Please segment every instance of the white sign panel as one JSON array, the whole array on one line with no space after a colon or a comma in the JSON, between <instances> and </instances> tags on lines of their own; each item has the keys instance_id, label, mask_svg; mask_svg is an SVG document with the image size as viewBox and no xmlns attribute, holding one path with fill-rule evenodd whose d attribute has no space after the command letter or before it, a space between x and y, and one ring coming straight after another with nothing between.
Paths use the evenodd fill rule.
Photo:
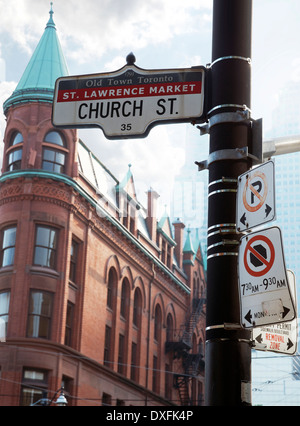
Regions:
<instances>
[{"instance_id":1,"label":"white sign panel","mask_svg":"<svg viewBox=\"0 0 300 426\"><path fill-rule=\"evenodd\" d=\"M257 350L261 350L281 353L289 355L295 354L297 350L298 330L298 321L297 316L293 321L286 322L265 326L260 328L258 327L253 329L253 339L255 346L253 347ZM287 274L290 288L295 306L297 305L296 294L296 281L294 273L287 269Z\"/></svg>"},{"instance_id":2,"label":"white sign panel","mask_svg":"<svg viewBox=\"0 0 300 426\"><path fill-rule=\"evenodd\" d=\"M274 161L269 161L241 175L238 180L237 203L237 227L239 231L247 230L270 221L275 220L275 186Z\"/></svg>"},{"instance_id":3,"label":"white sign panel","mask_svg":"<svg viewBox=\"0 0 300 426\"><path fill-rule=\"evenodd\" d=\"M245 328L249 328L289 321L295 319L295 310L291 295L286 272L282 242L281 231L277 226L257 232L254 232L242 238L239 250L238 266L239 274L239 286L241 313L241 323Z\"/></svg>"},{"instance_id":4,"label":"white sign panel","mask_svg":"<svg viewBox=\"0 0 300 426\"><path fill-rule=\"evenodd\" d=\"M204 112L204 90L205 68L201 67L186 69L154 70L144 70L134 65L127 65L118 71L112 73L59 78L56 82L53 106L52 122L54 126L79 128L86 127L100 127L108 139L114 139L140 137L146 137L154 124L173 122L200 122Z\"/></svg>"}]
</instances>

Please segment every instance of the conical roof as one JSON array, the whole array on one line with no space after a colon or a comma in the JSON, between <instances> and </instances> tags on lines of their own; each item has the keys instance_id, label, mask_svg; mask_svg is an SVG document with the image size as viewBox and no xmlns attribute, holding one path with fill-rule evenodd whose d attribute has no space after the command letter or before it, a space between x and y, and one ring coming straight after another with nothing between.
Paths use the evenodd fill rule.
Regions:
<instances>
[{"instance_id":1,"label":"conical roof","mask_svg":"<svg viewBox=\"0 0 300 426\"><path fill-rule=\"evenodd\" d=\"M191 231L189 228L187 231L187 235L185 243L183 250L184 253L190 253L194 254L195 252L192 241L191 235Z\"/></svg>"},{"instance_id":2,"label":"conical roof","mask_svg":"<svg viewBox=\"0 0 300 426\"><path fill-rule=\"evenodd\" d=\"M12 95L4 104L4 113L11 106L19 103L30 102L52 102L53 100L55 82L58 77L69 75L67 66L57 34L56 27L53 18L52 2L51 4L50 17L42 37L31 58L15 90Z\"/></svg>"}]
</instances>

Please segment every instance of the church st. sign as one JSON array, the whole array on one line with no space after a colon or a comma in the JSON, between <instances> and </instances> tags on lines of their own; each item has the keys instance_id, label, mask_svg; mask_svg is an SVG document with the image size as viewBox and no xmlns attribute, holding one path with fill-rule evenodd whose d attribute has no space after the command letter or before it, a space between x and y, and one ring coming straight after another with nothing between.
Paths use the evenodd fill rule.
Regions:
<instances>
[{"instance_id":1,"label":"church st. sign","mask_svg":"<svg viewBox=\"0 0 300 426\"><path fill-rule=\"evenodd\" d=\"M132 64L128 64L114 73L65 77L59 78L56 82L53 106L52 122L54 126L68 128L100 127L108 139L120 139L124 138L145 137L153 126L157 124L180 122L191 122L200 123L204 113L204 99L205 67L199 67L184 69L154 70L144 70Z\"/></svg>"}]
</instances>

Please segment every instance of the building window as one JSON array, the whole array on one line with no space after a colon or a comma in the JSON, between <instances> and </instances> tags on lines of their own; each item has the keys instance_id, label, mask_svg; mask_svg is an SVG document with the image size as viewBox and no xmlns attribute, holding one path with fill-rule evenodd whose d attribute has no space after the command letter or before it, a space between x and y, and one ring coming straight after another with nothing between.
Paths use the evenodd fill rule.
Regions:
<instances>
[{"instance_id":1,"label":"building window","mask_svg":"<svg viewBox=\"0 0 300 426\"><path fill-rule=\"evenodd\" d=\"M35 403L44 398L47 398L48 374L47 371L30 369L24 369L23 372L22 385L20 406L29 406Z\"/></svg>"},{"instance_id":2,"label":"building window","mask_svg":"<svg viewBox=\"0 0 300 426\"><path fill-rule=\"evenodd\" d=\"M8 292L1 292L0 295L0 342L5 341L7 334L7 327L9 315L10 294L9 290Z\"/></svg>"},{"instance_id":3,"label":"building window","mask_svg":"<svg viewBox=\"0 0 300 426\"><path fill-rule=\"evenodd\" d=\"M45 136L44 143L43 153L42 168L44 170L50 171L58 173L64 173L65 171L66 150L64 141L61 135L58 132L52 131ZM51 145L56 145L55 147L51 147Z\"/></svg>"},{"instance_id":4,"label":"building window","mask_svg":"<svg viewBox=\"0 0 300 426\"><path fill-rule=\"evenodd\" d=\"M154 328L154 338L157 343L160 343L161 339L162 320L162 316L161 309L159 305L156 305L155 311Z\"/></svg>"},{"instance_id":5,"label":"building window","mask_svg":"<svg viewBox=\"0 0 300 426\"><path fill-rule=\"evenodd\" d=\"M74 380L73 379L63 375L62 378L61 386L64 390L64 393L68 402L68 406L70 406L74 405L73 403L73 399L71 395L73 394L74 382Z\"/></svg>"},{"instance_id":6,"label":"building window","mask_svg":"<svg viewBox=\"0 0 300 426\"><path fill-rule=\"evenodd\" d=\"M73 304L70 302L68 302L67 307L66 321L65 336L65 345L70 346L71 346L72 338L73 321L74 313L74 304Z\"/></svg>"},{"instance_id":7,"label":"building window","mask_svg":"<svg viewBox=\"0 0 300 426\"><path fill-rule=\"evenodd\" d=\"M50 268L55 269L56 265L56 259L57 241L58 231L52 228L41 226L37 226L36 239L35 243L34 256L34 265L46 267Z\"/></svg>"},{"instance_id":8,"label":"building window","mask_svg":"<svg viewBox=\"0 0 300 426\"><path fill-rule=\"evenodd\" d=\"M22 149L23 137L21 133L17 132L13 136L10 142L8 151L7 152L7 171L12 171L21 169L22 151ZM17 147L15 149L15 146L19 146ZM13 149L11 148L14 147Z\"/></svg>"},{"instance_id":9,"label":"building window","mask_svg":"<svg viewBox=\"0 0 300 426\"><path fill-rule=\"evenodd\" d=\"M135 291L134 297L133 316L133 325L139 329L140 329L141 325L141 320L142 314L141 316L142 310L142 299L141 292L139 288L138 287Z\"/></svg>"},{"instance_id":10,"label":"building window","mask_svg":"<svg viewBox=\"0 0 300 426\"><path fill-rule=\"evenodd\" d=\"M111 395L107 394L103 392L102 399L102 406L111 406L112 404L112 399Z\"/></svg>"},{"instance_id":11,"label":"building window","mask_svg":"<svg viewBox=\"0 0 300 426\"><path fill-rule=\"evenodd\" d=\"M43 156L42 169L48 171L59 173L64 173L65 158L65 154L56 150L52 149L44 148L43 151Z\"/></svg>"},{"instance_id":12,"label":"building window","mask_svg":"<svg viewBox=\"0 0 300 426\"><path fill-rule=\"evenodd\" d=\"M114 307L116 290L117 286L117 276L116 272L114 268L111 268L109 271L108 281L107 290L107 307L111 309L115 308Z\"/></svg>"},{"instance_id":13,"label":"building window","mask_svg":"<svg viewBox=\"0 0 300 426\"><path fill-rule=\"evenodd\" d=\"M42 338L49 339L50 337L52 312L53 296L52 294L46 292L36 291L31 291L30 294L28 316L27 333L27 337L38 338Z\"/></svg>"},{"instance_id":14,"label":"building window","mask_svg":"<svg viewBox=\"0 0 300 426\"><path fill-rule=\"evenodd\" d=\"M123 374L127 373L126 372L125 359L125 336L121 334L119 334L119 341L118 360L118 373Z\"/></svg>"},{"instance_id":15,"label":"building window","mask_svg":"<svg viewBox=\"0 0 300 426\"><path fill-rule=\"evenodd\" d=\"M162 241L161 257L161 260L164 264L166 260L166 243L163 239Z\"/></svg>"},{"instance_id":16,"label":"building window","mask_svg":"<svg viewBox=\"0 0 300 426\"><path fill-rule=\"evenodd\" d=\"M74 283L76 283L76 268L78 257L78 251L79 245L76 241L72 240L71 246L70 261L69 280L73 282Z\"/></svg>"},{"instance_id":17,"label":"building window","mask_svg":"<svg viewBox=\"0 0 300 426\"><path fill-rule=\"evenodd\" d=\"M15 245L16 241L16 227L11 227L3 230L2 235L1 261L1 267L10 266L14 264Z\"/></svg>"},{"instance_id":18,"label":"building window","mask_svg":"<svg viewBox=\"0 0 300 426\"><path fill-rule=\"evenodd\" d=\"M111 357L111 340L112 328L107 325L106 324L105 331L104 352L104 365L106 365L108 367L112 368Z\"/></svg>"},{"instance_id":19,"label":"building window","mask_svg":"<svg viewBox=\"0 0 300 426\"><path fill-rule=\"evenodd\" d=\"M172 396L172 379L173 375L172 375L170 366L169 364L165 364L165 397L170 400L171 400Z\"/></svg>"},{"instance_id":20,"label":"building window","mask_svg":"<svg viewBox=\"0 0 300 426\"><path fill-rule=\"evenodd\" d=\"M120 313L122 318L126 320L127 320L129 311L129 300L130 294L129 283L127 279L125 277L122 283L121 296L121 302Z\"/></svg>"},{"instance_id":21,"label":"building window","mask_svg":"<svg viewBox=\"0 0 300 426\"><path fill-rule=\"evenodd\" d=\"M132 342L131 361L131 380L135 381L136 383L138 380L138 368L137 364L138 358L138 347L136 343Z\"/></svg>"},{"instance_id":22,"label":"building window","mask_svg":"<svg viewBox=\"0 0 300 426\"><path fill-rule=\"evenodd\" d=\"M54 144L60 146L64 147L65 145L61 135L57 132L56 131L52 131L48 133L47 134L44 139L45 142Z\"/></svg>"},{"instance_id":23,"label":"building window","mask_svg":"<svg viewBox=\"0 0 300 426\"><path fill-rule=\"evenodd\" d=\"M167 267L170 268L171 268L171 249L172 249L170 245L168 243L167 245Z\"/></svg>"},{"instance_id":24,"label":"building window","mask_svg":"<svg viewBox=\"0 0 300 426\"><path fill-rule=\"evenodd\" d=\"M24 142L22 134L19 132L16 133L15 132L10 142L10 146L14 146Z\"/></svg>"},{"instance_id":25,"label":"building window","mask_svg":"<svg viewBox=\"0 0 300 426\"><path fill-rule=\"evenodd\" d=\"M167 319L167 331L166 329L167 335L167 342L173 342L174 340L173 319L171 315L172 314L168 314Z\"/></svg>"},{"instance_id":26,"label":"building window","mask_svg":"<svg viewBox=\"0 0 300 426\"><path fill-rule=\"evenodd\" d=\"M9 152L8 157L7 171L21 170L22 150L22 148L18 148L20 149L14 149L14 150Z\"/></svg>"},{"instance_id":27,"label":"building window","mask_svg":"<svg viewBox=\"0 0 300 426\"><path fill-rule=\"evenodd\" d=\"M152 388L153 392L159 393L159 377L158 364L158 360L157 356L154 355L153 358L153 369L152 384Z\"/></svg>"}]
</instances>

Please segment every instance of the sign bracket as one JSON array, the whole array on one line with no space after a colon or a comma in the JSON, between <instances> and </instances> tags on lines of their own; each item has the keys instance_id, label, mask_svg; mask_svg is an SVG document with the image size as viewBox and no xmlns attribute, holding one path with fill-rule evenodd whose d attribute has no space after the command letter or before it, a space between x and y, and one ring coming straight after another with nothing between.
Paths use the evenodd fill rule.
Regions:
<instances>
[{"instance_id":1,"label":"sign bracket","mask_svg":"<svg viewBox=\"0 0 300 426\"><path fill-rule=\"evenodd\" d=\"M200 136L211 133L210 132L210 128L217 124L228 123L234 123L246 121L251 120L250 115L250 110L245 107L243 111L239 110L235 112L226 112L217 114L209 118L209 123L202 125L196 127L200 130Z\"/></svg>"},{"instance_id":2,"label":"sign bracket","mask_svg":"<svg viewBox=\"0 0 300 426\"><path fill-rule=\"evenodd\" d=\"M247 105L240 106L243 110L238 110L234 112L224 112L214 115L209 118L209 122L205 124L196 127L200 130L200 137L206 134L210 134L210 129L214 126L219 124L230 123L240 123L244 122L251 125L252 135L252 154L247 155L253 160L253 164L260 164L263 162L262 133L262 119L255 120L251 118L251 111L247 107Z\"/></svg>"},{"instance_id":3,"label":"sign bracket","mask_svg":"<svg viewBox=\"0 0 300 426\"><path fill-rule=\"evenodd\" d=\"M268 349L267 350L267 345L262 343L259 343L257 342L253 339L251 343L251 347L256 350L267 351Z\"/></svg>"},{"instance_id":4,"label":"sign bracket","mask_svg":"<svg viewBox=\"0 0 300 426\"><path fill-rule=\"evenodd\" d=\"M209 155L208 159L203 161L197 162L194 163L198 166L198 170L201 171L207 169L208 169L209 165L213 163L213 162L225 160L238 160L250 158L256 161L260 160L255 156L249 153L248 147L242 147L244 148L228 149L227 149L215 151Z\"/></svg>"}]
</instances>

